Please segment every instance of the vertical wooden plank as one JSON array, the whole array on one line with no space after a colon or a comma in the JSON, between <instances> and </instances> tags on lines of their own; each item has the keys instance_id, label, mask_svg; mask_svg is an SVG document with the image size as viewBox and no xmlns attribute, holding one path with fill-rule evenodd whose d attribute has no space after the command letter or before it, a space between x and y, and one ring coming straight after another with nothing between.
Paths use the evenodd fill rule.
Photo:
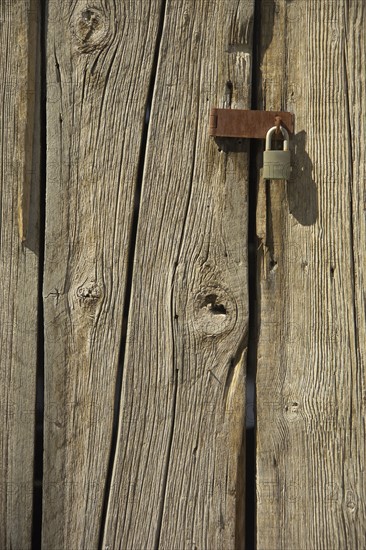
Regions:
<instances>
[{"instance_id":1,"label":"vertical wooden plank","mask_svg":"<svg viewBox=\"0 0 366 550\"><path fill-rule=\"evenodd\" d=\"M145 162L124 370L118 441L102 548L198 548L227 549L244 547L244 469L243 450L245 421L245 377L248 323L247 252L248 142L232 140L218 146L207 137L209 110L214 105L248 109L250 101L253 1L232 0L207 2L184 0L180 3L167 0Z\"/></svg>"},{"instance_id":2,"label":"vertical wooden plank","mask_svg":"<svg viewBox=\"0 0 366 550\"><path fill-rule=\"evenodd\" d=\"M37 333L39 209L38 201L39 155L39 144L33 135L39 108L36 98L36 68L38 45L38 15L36 2L15 0L11 3L4 0L0 4L0 46L1 52L0 67L1 121L0 144L0 280L0 414L1 418L0 455L1 492L0 505L0 548L28 549L31 544L34 441L35 391L37 355ZM32 215L28 217L28 204L31 199Z\"/></svg>"},{"instance_id":3,"label":"vertical wooden plank","mask_svg":"<svg viewBox=\"0 0 366 550\"><path fill-rule=\"evenodd\" d=\"M108 1L86 2L48 2L47 29L47 174L46 242L44 295L45 313L45 444L43 522L43 544L45 548L97 549L111 441L115 390L119 355L131 229L145 112L159 18L160 0L142 1L130 3Z\"/></svg>"},{"instance_id":4,"label":"vertical wooden plank","mask_svg":"<svg viewBox=\"0 0 366 550\"><path fill-rule=\"evenodd\" d=\"M258 207L258 244L261 251L259 282L260 320L257 385L257 550L300 548L306 550L357 548L362 547L366 526L365 485L364 480L365 458L365 287L363 269L366 257L365 208L365 96L366 8L361 0L315 3L310 0L295 0L290 3L265 1L262 6L261 64L262 70L261 95L263 108L293 110L296 118L296 134L292 142L293 175L287 185L282 182L260 183Z\"/></svg>"}]
</instances>

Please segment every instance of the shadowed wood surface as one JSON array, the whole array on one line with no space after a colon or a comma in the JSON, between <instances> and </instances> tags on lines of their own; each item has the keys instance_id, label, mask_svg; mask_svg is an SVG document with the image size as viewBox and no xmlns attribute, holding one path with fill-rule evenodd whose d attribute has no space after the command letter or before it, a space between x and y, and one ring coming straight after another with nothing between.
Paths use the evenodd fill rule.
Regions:
<instances>
[{"instance_id":1,"label":"shadowed wood surface","mask_svg":"<svg viewBox=\"0 0 366 550\"><path fill-rule=\"evenodd\" d=\"M114 403L120 348L132 223L147 98L158 29L161 2L140 0L129 5L119 2L50 2L47 14L47 167L46 244L44 282L45 340L45 416L43 518L43 547L49 549L97 549L111 444Z\"/></svg>"},{"instance_id":2,"label":"shadowed wood surface","mask_svg":"<svg viewBox=\"0 0 366 550\"><path fill-rule=\"evenodd\" d=\"M364 72L366 57L366 8L361 0L319 3L308 0L296 0L290 3L264 2L261 18L261 108L282 109L295 112L296 134L292 142L293 175L286 186L283 182L259 183L257 218L258 247L260 251L259 296L259 335L257 381L257 550L289 549L306 550L363 548L366 527L365 490L365 366L366 342L364 265L366 253L365 214L365 145L366 95Z\"/></svg>"},{"instance_id":3,"label":"shadowed wood surface","mask_svg":"<svg viewBox=\"0 0 366 550\"><path fill-rule=\"evenodd\" d=\"M142 190L123 378L118 440L102 548L181 548L227 549L244 547L244 473L243 444L245 424L245 376L248 323L247 252L248 144L236 140L218 145L207 137L210 106L246 108L250 105L251 57L253 2L230 0L223 2L167 1L152 106Z\"/></svg>"},{"instance_id":4,"label":"shadowed wood surface","mask_svg":"<svg viewBox=\"0 0 366 550\"><path fill-rule=\"evenodd\" d=\"M1 420L0 453L1 494L0 503L0 547L25 550L31 547L35 402L37 343L38 256L39 209L38 204L39 148L32 146L35 118L39 108L35 101L36 94L37 20L37 2L14 0L0 3L0 91L2 99L0 145L0 305L0 410ZM28 219L28 200L32 200L32 216Z\"/></svg>"}]
</instances>

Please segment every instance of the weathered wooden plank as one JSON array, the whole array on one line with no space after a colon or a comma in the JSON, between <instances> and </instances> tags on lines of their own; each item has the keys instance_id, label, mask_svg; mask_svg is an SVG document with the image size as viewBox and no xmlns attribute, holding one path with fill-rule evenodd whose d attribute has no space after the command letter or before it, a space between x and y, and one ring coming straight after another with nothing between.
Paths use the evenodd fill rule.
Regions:
<instances>
[{"instance_id":1,"label":"weathered wooden plank","mask_svg":"<svg viewBox=\"0 0 366 550\"><path fill-rule=\"evenodd\" d=\"M0 454L1 497L0 502L0 547L26 550L31 546L33 477L35 388L37 357L37 335L39 208L38 202L39 156L39 142L34 137L35 122L38 117L39 107L35 100L36 94L38 15L36 2L24 0L15 0L11 3L4 0L0 4L0 92L2 100L0 143L0 385L0 415L1 419ZM31 199L32 205L32 215L28 218L28 203Z\"/></svg>"},{"instance_id":2,"label":"weathered wooden plank","mask_svg":"<svg viewBox=\"0 0 366 550\"><path fill-rule=\"evenodd\" d=\"M188 548L227 549L245 547L243 534L245 375L248 322L247 249L248 143L233 140L222 144L223 151L206 134L211 105L248 109L250 101L253 2L240 0L168 2L165 9L164 25L154 92L142 191L124 369L118 441L102 548L142 548L181 549Z\"/></svg>"},{"instance_id":3,"label":"weathered wooden plank","mask_svg":"<svg viewBox=\"0 0 366 550\"><path fill-rule=\"evenodd\" d=\"M43 546L50 549L97 549L111 441L114 400L120 345L132 220L147 96L152 69L161 0L131 2L96 1L91 4L84 1L49 2L47 24L47 180L46 245L44 294L45 316L45 444L43 516Z\"/></svg>"},{"instance_id":4,"label":"weathered wooden plank","mask_svg":"<svg viewBox=\"0 0 366 550\"><path fill-rule=\"evenodd\" d=\"M365 175L365 145L366 95L364 73L366 58L366 9L363 1L314 2L310 0L295 0L289 3L265 2L262 13L261 70L262 107L292 110L295 114L296 135L291 145L294 170L290 183L272 182L266 190L260 181L258 208L258 233L261 256L259 279L260 325L257 384L257 550L282 549L337 549L362 547L366 530L365 467L365 375L366 333L364 275L366 241L364 189Z\"/></svg>"}]
</instances>

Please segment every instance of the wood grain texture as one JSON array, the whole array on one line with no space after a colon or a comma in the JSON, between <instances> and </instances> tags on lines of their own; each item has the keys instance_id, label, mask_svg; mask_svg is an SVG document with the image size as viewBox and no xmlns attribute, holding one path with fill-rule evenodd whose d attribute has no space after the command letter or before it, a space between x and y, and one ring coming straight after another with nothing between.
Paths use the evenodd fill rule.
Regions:
<instances>
[{"instance_id":1,"label":"wood grain texture","mask_svg":"<svg viewBox=\"0 0 366 550\"><path fill-rule=\"evenodd\" d=\"M248 108L250 104L251 53L253 1L229 0L222 2L188 1L176 2L167 0L154 92L144 173L123 378L118 440L102 548L223 549L244 548L244 470L243 451L245 420L245 377L248 322L247 246L248 142L222 142L221 149L207 136L210 106Z\"/></svg>"},{"instance_id":2,"label":"wood grain texture","mask_svg":"<svg viewBox=\"0 0 366 550\"><path fill-rule=\"evenodd\" d=\"M0 548L7 549L27 550L31 545L35 401L35 388L37 357L38 252L39 212L38 202L39 152L39 142L33 137L34 123L39 113L39 106L35 103L37 72L36 68L38 45L37 36L38 16L36 2L16 0L12 3L3 1L0 5L0 92L1 96L0 169L0 392L0 415L1 419L0 452L1 495L0 502ZM32 200L32 216L27 220L27 203ZM26 231L28 237L26 242L22 241ZM19 208L25 208L19 217Z\"/></svg>"},{"instance_id":3,"label":"wood grain texture","mask_svg":"<svg viewBox=\"0 0 366 550\"><path fill-rule=\"evenodd\" d=\"M257 216L258 245L260 252L259 294L260 310L257 386L257 550L331 550L364 547L366 526L365 463L365 372L366 336L364 267L366 254L365 209L365 136L366 104L365 75L366 47L365 41L366 9L362 0L316 3L311 0L295 0L291 3L266 1L263 6L261 36L261 99L263 108L291 110L295 113L296 134L292 142L293 175L289 182L260 183Z\"/></svg>"},{"instance_id":4,"label":"wood grain texture","mask_svg":"<svg viewBox=\"0 0 366 550\"><path fill-rule=\"evenodd\" d=\"M120 347L133 211L147 96L152 69L161 2L157 0L128 3L108 1L88 3L82 1L49 2L47 18L47 173L46 248L44 282L45 333L45 417L43 517L43 547L49 549L97 549L111 440L115 390Z\"/></svg>"}]
</instances>

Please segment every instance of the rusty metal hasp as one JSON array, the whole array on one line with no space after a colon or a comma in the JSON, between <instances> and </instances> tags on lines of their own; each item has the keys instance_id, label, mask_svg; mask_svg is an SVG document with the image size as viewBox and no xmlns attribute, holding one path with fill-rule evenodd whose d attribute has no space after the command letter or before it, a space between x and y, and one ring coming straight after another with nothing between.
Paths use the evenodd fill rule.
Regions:
<instances>
[{"instance_id":1,"label":"rusty metal hasp","mask_svg":"<svg viewBox=\"0 0 366 550\"><path fill-rule=\"evenodd\" d=\"M209 131L209 135L216 137L249 138L265 139L267 131L279 120L281 125L287 130L290 135L294 130L294 115L288 112L251 110L227 109L212 108L210 114Z\"/></svg>"}]
</instances>

